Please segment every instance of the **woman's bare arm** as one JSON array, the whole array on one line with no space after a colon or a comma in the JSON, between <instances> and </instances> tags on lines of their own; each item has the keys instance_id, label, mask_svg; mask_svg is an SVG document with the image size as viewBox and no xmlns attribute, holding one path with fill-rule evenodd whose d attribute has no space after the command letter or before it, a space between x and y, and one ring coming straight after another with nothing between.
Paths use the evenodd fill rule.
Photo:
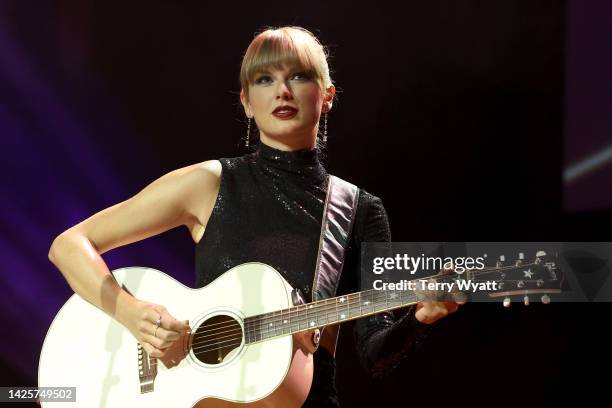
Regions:
<instances>
[{"instance_id":1,"label":"woman's bare arm","mask_svg":"<svg viewBox=\"0 0 612 408\"><path fill-rule=\"evenodd\" d=\"M176 321L162 306L139 301L121 289L112 276L101 255L109 250L153 236L178 226L185 225L192 231L201 231L207 223L218 192L221 169L219 161L208 161L171 172L156 180L130 199L103 210L62 233L53 242L49 251L49 258L62 273L73 290L86 300L106 312L130 330L152 356L162 356L164 350L188 327L185 323ZM161 315L162 325L154 338L155 322Z\"/></svg>"}]
</instances>

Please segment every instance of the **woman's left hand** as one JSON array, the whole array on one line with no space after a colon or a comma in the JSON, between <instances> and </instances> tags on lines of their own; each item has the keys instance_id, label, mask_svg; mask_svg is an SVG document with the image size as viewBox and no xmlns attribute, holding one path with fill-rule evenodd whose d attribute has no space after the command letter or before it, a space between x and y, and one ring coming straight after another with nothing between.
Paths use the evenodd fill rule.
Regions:
<instances>
[{"instance_id":1,"label":"woman's left hand","mask_svg":"<svg viewBox=\"0 0 612 408\"><path fill-rule=\"evenodd\" d=\"M430 324L448 315L457 311L460 305L461 305L465 302L422 302L417 304L415 316L418 321L426 324Z\"/></svg>"},{"instance_id":2,"label":"woman's left hand","mask_svg":"<svg viewBox=\"0 0 612 408\"><path fill-rule=\"evenodd\" d=\"M431 324L448 315L457 311L460 305L465 304L465 301L425 301L417 303L416 307L415 317L420 323ZM453 273L453 269L444 269L438 275Z\"/></svg>"}]
</instances>

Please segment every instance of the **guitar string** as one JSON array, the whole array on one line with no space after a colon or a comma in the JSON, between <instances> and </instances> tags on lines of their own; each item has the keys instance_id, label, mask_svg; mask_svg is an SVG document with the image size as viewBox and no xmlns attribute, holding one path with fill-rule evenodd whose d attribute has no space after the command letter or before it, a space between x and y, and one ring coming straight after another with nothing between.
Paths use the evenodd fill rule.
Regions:
<instances>
[{"instance_id":1,"label":"guitar string","mask_svg":"<svg viewBox=\"0 0 612 408\"><path fill-rule=\"evenodd\" d=\"M291 318L291 309L287 309L289 317L279 312L275 312L271 315L261 315L245 320L246 332L250 331L257 330L255 326L259 325L259 332L262 336L266 334L277 333L279 329L273 326L275 322L286 321L291 330L297 323L298 331L319 327L307 324L313 321L309 316L303 316L295 322L295 318ZM216 343L206 340L202 341L203 338L216 336L217 340L233 336L218 337L219 334L237 333L243 331L240 326L235 326L239 323L234 322L214 329L215 330L222 330L232 326L234 329L222 331L216 333L203 336L198 336L198 342L194 342L192 346L198 346L216 344L218 345L224 342ZM300 306L296 306L295 314L296 316L305 310L315 309L314 312L320 315L326 313L329 319L329 310L334 310L339 316L337 299L340 298L327 299L321 302L316 309L305 305L300 311ZM381 312L389 309L389 293L398 293L396 291L375 291L369 293L375 296L365 296L367 302L376 302L384 299L384 307L378 312L375 304L371 311L372 313ZM363 296L358 295L364 292L358 292L350 295L345 295L349 300L348 304L340 304L341 308L347 308L349 316L351 305L360 304L360 314L364 313L362 304ZM505 267L482 270L472 271L480 274L485 273L494 273L502 270L513 269L517 267L516 265ZM454 273L438 275L430 276L429 279L440 280L447 278L453 278L458 274ZM406 303L401 298L400 292L400 302L390 308ZM226 322L221 322L207 326L207 330L211 326L224 324ZM520 265L520 267L525 267L535 265L535 263ZM340 322L347 319L339 319L335 318L333 323ZM268 325L265 328L260 327L265 320ZM299 329L302 323L306 324L305 329ZM316 321L320 325L325 322ZM268 324L272 323L272 329ZM425 280L428 278L420 278ZM379 306L383 306L381 302ZM364 306L368 307L368 303Z\"/></svg>"},{"instance_id":2,"label":"guitar string","mask_svg":"<svg viewBox=\"0 0 612 408\"><path fill-rule=\"evenodd\" d=\"M324 322L321 318L314 320L304 316L295 319L289 316L285 319L287 326L280 326L272 327L268 325L261 327L261 320L259 329L256 324L247 325L245 332L245 336L250 338L253 334L257 341L257 332L262 339L271 333L272 336L283 335L283 330L289 328L290 332L297 328L298 332L348 320L337 317L345 307L350 318L358 317L364 313L364 304L359 300L355 299L347 304L343 304L341 310L335 307L322 309L319 312L323 311L327 313L322 315L327 318ZM238 326L234 325L235 329L223 331L212 335L199 336L198 341L193 343L192 346L202 346L193 348L200 351L203 347L214 345L218 346L229 341L222 339L242 337L242 328ZM371 310L365 310L365 313L375 314L394 308L400 308L409 304L417 302L419 298L402 299L398 302L394 304L393 300L389 301L388 295L374 292L376 296L371 298L374 303ZM351 309L355 304L359 304L359 313L353 316ZM335 315L330 324L329 311L333 309ZM207 339L205 338L215 337L215 340ZM308 324L316 321L317 325ZM218 337L219 334L225 334L225 336ZM299 312L296 312L295 316L299 316ZM371 306L365 305L366 308ZM380 306L384 306L379 310Z\"/></svg>"},{"instance_id":3,"label":"guitar string","mask_svg":"<svg viewBox=\"0 0 612 408\"><path fill-rule=\"evenodd\" d=\"M233 336L225 336L224 338L232 337L230 339L218 342L201 342L197 343L201 347L193 347L194 352L196 355L210 351L219 351L219 348L234 348L239 346L242 344L243 336L239 335ZM247 343L248 344L261 341L270 338L286 335L290 335L293 333L284 333L282 329L274 329L265 328L265 329L259 331L259 335ZM314 329L321 326L323 322L319 322L319 326L300 328L299 324L306 322L302 319L298 324L298 331L305 331L309 329ZM357 314L346 319L336 320L333 323L339 323L360 317L362 313ZM407 303L399 303L395 306L401 307L404 306L408 306L417 302L417 300ZM376 314L389 309L388 307L378 311L374 308L371 314ZM293 327L296 324L292 324Z\"/></svg>"},{"instance_id":4,"label":"guitar string","mask_svg":"<svg viewBox=\"0 0 612 408\"><path fill-rule=\"evenodd\" d=\"M304 330L311 328L317 328L308 324L313 321L305 316L300 316L299 311L295 311L294 317L288 316L284 316L284 318L276 321L286 321L284 328L292 330L297 326L297 331L302 331L301 327L305 325ZM202 341L202 339L213 337L217 340L235 336L230 335L242 332L242 328L239 326L232 329L209 335L197 336L198 341L191 344L194 346L213 344L211 341L207 340ZM264 334L275 333L283 328L277 329L278 325L274 328L270 328L269 324L274 322L268 321L264 327L257 328L255 322L247 323L244 331L246 336L252 334L256 331ZM342 312L335 307L327 307L318 310L317 313L320 315L326 312L328 318L330 311L335 310L338 317ZM358 303L363 311L362 302L358 300L354 300L342 305L342 308L350 308ZM347 319L335 319L334 322L340 322ZM222 337L217 337L221 334L230 334ZM324 323L323 321L317 321L320 325ZM379 296L378 301L383 298ZM385 306L389 303L390 302L385 302ZM397 303L398 306L403 303ZM330 322L328 319L325 323ZM375 308L371 310L376 311Z\"/></svg>"},{"instance_id":5,"label":"guitar string","mask_svg":"<svg viewBox=\"0 0 612 408\"><path fill-rule=\"evenodd\" d=\"M265 327L254 327L260 325L265 319L256 321L252 320L245 320L245 332L251 333L256 330L268 333L279 330L275 328L271 329L269 324L287 321L287 324L290 329L297 325L299 331L318 327L307 324L314 320L307 316L303 316L302 312L307 309L317 313L319 315L327 314L329 318L329 311L335 311L335 314L339 316L343 311L338 309L346 309L349 315L352 307L359 304L360 312L365 308L372 307L368 304L373 303L372 313L376 311L376 302L388 298L388 293L389 292L377 291L371 293L376 296L361 297L358 295L353 296L345 303L337 304L337 302L330 302L327 304L321 304L316 308L309 308L304 305L303 309L296 308L295 312L290 312L267 319ZM199 341L192 344L199 345L207 343L207 340L201 342L202 338L213 337L220 339L232 336L218 337L218 335L223 334L241 332L242 328L233 324L234 328L223 331L218 331L213 334L209 334L202 336L197 336ZM400 297L400 302L394 306L401 306L404 302ZM362 301L364 299L369 302L365 307ZM347 319L335 319L334 322L340 322ZM385 309L389 304L388 299L384 303ZM299 328L306 322L306 326L303 330ZM382 301L377 306L383 306ZM219 328L214 330L220 330Z\"/></svg>"},{"instance_id":6,"label":"guitar string","mask_svg":"<svg viewBox=\"0 0 612 408\"><path fill-rule=\"evenodd\" d=\"M271 323L280 322L281 320L289 322L292 320L291 316L292 312L288 312L289 316L283 315L279 312L275 312L273 315L262 315L254 319L245 320L246 331L257 329L262 336L266 334L274 333L278 332L277 326L270 328L270 326L263 328L261 326L263 321L269 324ZM366 296L366 300L366 301L375 303L385 298L384 308L379 311L376 310L376 304L371 311L372 313L381 312L389 309L389 293L398 291L376 291L369 293L377 296ZM220 328L216 328L215 330L220 330L233 325L234 330L227 330L206 336L198 336L199 341L193 344L195 346L206 344L206 345L215 344L207 340L201 341L202 338L217 336L220 334L224 334L241 331L241 327L236 327L237 322ZM338 306L337 302L331 302L332 299L326 299L313 311L320 315L323 312L327 313L327 317L329 317L329 310L335 310L337 315ZM297 324L299 331L319 327L310 325L307 323L314 321L307 316L303 316L297 320L297 323L288 323L291 330ZM350 298L348 304L341 304L342 308L346 307L350 316L350 310L351 304L361 303L363 296L359 296L359 294L364 292L358 292L355 294L345 296ZM504 270L516 268L518 266L507 266L509 267L493 268L485 270L478 270L472 272L484 273L482 272L491 273L498 272L502 269ZM441 280L448 278L453 278L458 274L452 273L448 274L431 276L430 278ZM313 308L305 305L301 311L299 306L296 307L295 316L307 309L309 310ZM404 303L401 299L401 293L400 295L400 303L390 307L392 308L396 306L401 307L400 305ZM306 323L306 327L304 329L300 329L301 323ZM336 318L333 323L347 320ZM535 264L524 264L519 267L523 267L535 265ZM363 314L363 306L360 305L360 314ZM225 336L217 339L227 338L233 336ZM316 321L320 324L328 322ZM253 327L258 325L260 326L259 328ZM217 323L215 325L224 324L222 323ZM353 299L359 297L359 300ZM379 306L383 306L382 302ZM372 300L367 300L369 297ZM424 280L427 278L421 278ZM538 281L534 279L533 281Z\"/></svg>"},{"instance_id":7,"label":"guitar string","mask_svg":"<svg viewBox=\"0 0 612 408\"><path fill-rule=\"evenodd\" d=\"M256 319L253 317L244 319L245 326L254 326L259 323L260 325L264 320L268 323L280 322L282 320L293 320L295 315L296 316L308 309L309 310L314 309L319 312L337 309L336 301L332 302L330 298L322 301L316 306L308 306L316 303L312 303L298 306L276 312L275 316L271 315L260 319ZM208 337L220 335L224 333L224 329L231 327L234 329L238 329L238 323L234 321L233 323L223 322L217 323L205 326L207 333L215 332ZM352 304L359 303L359 301L355 302L354 298L360 297L358 293L351 296L347 295L344 297L351 298L349 301L353 300ZM212 329L209 327L223 325L222 327L216 327ZM377 295L385 291L376 291ZM199 336L199 338L205 337L207 336ZM342 305L345 307L346 303Z\"/></svg>"},{"instance_id":8,"label":"guitar string","mask_svg":"<svg viewBox=\"0 0 612 408\"><path fill-rule=\"evenodd\" d=\"M508 269L514 269L519 266L506 266L504 267L494 268L469 271L472 273L494 273L502 271ZM437 275L433 275L428 277L420 278L413 280L413 282L418 280L437 279L441 279L447 277L453 277L458 274L450 273L452 274ZM234 324L234 323L223 322L208 324L206 327L209 329L214 326L225 325L224 327L230 326ZM312 305L318 303L322 303L327 302L340 297L339 295L338 297L327 299L317 302L313 302L307 305ZM345 296L349 296L356 295L369 291L369 290L360 292L356 292L352 294L344 295ZM536 265L538 265L534 263L530 264L521 265L521 267ZM265 319L267 314L260 315L262 319ZM253 316L246 319L253 319L260 316ZM515 281L513 280L504 280L507 281ZM282 310L288 310L292 308L290 308ZM379 292L386 292L384 291L376 291ZM302 305L300 305L293 307L298 307ZM279 311L275 313L279 313Z\"/></svg>"},{"instance_id":9,"label":"guitar string","mask_svg":"<svg viewBox=\"0 0 612 408\"><path fill-rule=\"evenodd\" d=\"M303 316L297 319L286 316L286 318L280 320L287 320L287 325L285 328L293 329L297 325L297 331L312 329L317 328L308 324L313 320ZM255 328L256 324L251 324L250 327L246 327L245 333L245 337L256 331L260 333L260 338L271 333L277 336L279 329L275 328L265 327ZM358 304L360 312L359 315L363 312L363 303L358 299L353 299L342 305L343 310L345 308L349 311L347 312L350 316L350 308ZM195 350L215 344L219 345L228 341L217 342L206 340L192 343L192 348ZM327 307L321 310L326 311L329 318L329 310L335 310L338 317L342 313L335 307ZM218 333L216 334L222 334L233 333L237 334L242 332L241 327L236 329ZM380 293L372 292L378 296L373 303L386 297L381 295ZM237 336L228 335L214 340L218 340L230 337L234 340ZM335 319L334 322L341 322L348 319ZM198 341L205 337L212 337L210 336L198 336ZM405 302L401 300L395 306L401 305ZM375 306L370 312L377 312ZM385 309L390 303L385 301ZM295 316L299 316L299 311L296 311ZM381 302L379 306L384 305ZM201 346L199 348L193 346ZM281 335L283 329L281 328ZM319 324L323 323L322 320ZM368 312L366 308L366 313Z\"/></svg>"},{"instance_id":10,"label":"guitar string","mask_svg":"<svg viewBox=\"0 0 612 408\"><path fill-rule=\"evenodd\" d=\"M336 298L328 299L318 302L295 306L291 308L283 309L276 312L272 315L264 314L259 316L255 316L245 319L244 322L248 324L250 323L254 324L257 322L261 323L264 319L268 323L276 321L287 320L286 317L290 319L292 314L298 314L306 310L313 310L318 313L331 309L337 309L338 301L342 296ZM205 326L206 332L213 336L223 333L224 329L231 327L233 328L240 324L235 321L225 321L223 322L208 324ZM383 294L387 298L391 293L406 292L405 290L379 290L358 292L353 294L343 296L352 299L356 297L364 298L368 299L366 292L373 293L379 295ZM345 303L341 302L341 306L344 307ZM222 326L220 327L213 327L215 326Z\"/></svg>"},{"instance_id":11,"label":"guitar string","mask_svg":"<svg viewBox=\"0 0 612 408\"><path fill-rule=\"evenodd\" d=\"M296 309L296 314L306 309L314 309L321 310L325 306L330 306L335 307L338 300L342 298L343 296L339 296L337 297L307 304L295 306L291 308L281 310L274 312L246 318L244 322L253 322L266 320L274 320L278 321L283 320L283 316L286 316L281 312L288 311L285 313L290 314L292 309ZM404 290L397 291L379 290L365 290L367 291L358 292L346 295L343 297L352 298L357 297L365 292L376 293L380 294L381 293L385 294L393 292L407 292ZM417 279L412 281L432 279L440 281L448 278L452 279L458 274L446 274L442 275L435 275L428 277ZM207 328L220 325L224 325L223 328L236 325L236 323L219 322L221 323L218 323L207 325ZM503 268L495 268L497 269L483 270L476 271L479 273L492 273L499 272ZM532 281L537 281L537 279L529 280L523 279L523 281L531 282ZM504 267L504 270L510 268L514 269L516 266ZM522 267L535 265L533 264L525 264ZM504 280L507 281L519 281L518 280Z\"/></svg>"},{"instance_id":12,"label":"guitar string","mask_svg":"<svg viewBox=\"0 0 612 408\"><path fill-rule=\"evenodd\" d=\"M231 343L222 346L222 348L233 348L241 345L243 337L241 336L227 336L224 338L231 337L231 339L219 342L205 342L196 343L201 347L192 347L196 355L211 351L218 351L220 346L225 343ZM266 329L260 331L260 338L255 338L256 343L257 342L265 339L265 335L273 335L269 337L281 336L285 334L280 329L281 333L278 333L278 329ZM351 320L361 315L361 311L360 313L347 319L337 320L334 322L339 322ZM416 302L416 299L411 302L405 303L398 303L396 306L406 305L407 306ZM298 325L298 331L305 331L305 330L317 328L317 326L300 329ZM375 308L371 311L373 314L381 312L385 309L378 311ZM300 322L301 323L305 322L303 318ZM239 338L239 342L234 342ZM362 303L360 302L352 302L355 303ZM289 336L291 333L287 333ZM205 345L201 345L205 343Z\"/></svg>"},{"instance_id":13,"label":"guitar string","mask_svg":"<svg viewBox=\"0 0 612 408\"><path fill-rule=\"evenodd\" d=\"M218 351L220 346L223 348L236 347L242 344L243 337L237 333L235 336L226 336L222 338L231 338L228 340L213 342L205 342L193 343L201 346L192 348L197 355L208 351ZM254 340L257 342L266 339L266 336L272 335L268 337L274 337L293 334L291 333L283 333L282 327L279 334L279 329L275 328L271 329L266 328L259 331L259 337L256 336ZM300 324L306 322L302 318L298 324L298 331L305 331L305 330L317 328L317 326L310 326L300 329ZM357 315L347 318L349 319L335 320L334 323L353 319L360 316L363 313L358 313ZM378 311L374 308L371 312L374 314L387 310L388 308ZM397 306L401 308L403 303L406 307L410 304L401 302L397 304ZM412 302L408 302L413 304L416 303L416 299ZM319 322L319 327L322 322ZM239 342L234 341L239 339ZM293 327L288 328L293 329Z\"/></svg>"},{"instance_id":14,"label":"guitar string","mask_svg":"<svg viewBox=\"0 0 612 408\"><path fill-rule=\"evenodd\" d=\"M509 269L514 269L518 266L509 266L505 267L488 269L479 270L475 271L471 271L471 273L493 273L498 272ZM438 280L450 277L451 278L458 274L452 274L437 275L416 279L413 281L431 279ZM319 302L319 306L326 303L333 303L332 300L341 298L343 296L339 296L334 298L324 300L303 305L293 306L296 308L302 307L308 305L315 305ZM256 318L265 319L272 317L271 313L268 313L257 316L248 317L249 320L254 321ZM206 327L210 327L223 324L227 327L232 325L235 323L219 322L220 323L211 324ZM358 292L352 294L344 295L346 297L358 295L365 292L372 291L367 289L366 291ZM534 262L533 264L529 264L521 265L521 267L536 265ZM387 291L382 291L376 290L376 292L389 292ZM278 314L282 311L272 312ZM282 310L287 310L294 309L292 308L284 309Z\"/></svg>"},{"instance_id":15,"label":"guitar string","mask_svg":"<svg viewBox=\"0 0 612 408\"><path fill-rule=\"evenodd\" d=\"M297 327L297 331L303 331L316 328L329 323L329 313L327 313L327 321L317 320L317 325L313 326L308 323L314 321L303 317L298 319L287 319L288 325L279 329L279 326L273 327L267 326L258 328L256 327L246 327L245 336L249 338L255 336L254 340L259 341L264 339L271 334L273 337L286 334L284 332L288 327L290 332ZM202 337L198 338L199 341L192 344L193 350L200 353L213 350L218 350L219 346L226 347L239 346L242 342L242 331L240 327L235 329L220 333L228 335L210 340L201 341ZM374 307L370 310L366 309L365 313L375 314L391 308L398 308L408 304L417 302L419 298L401 299L399 303L388 302L388 296L378 296L374 301ZM351 320L362 315L364 311L362 301L356 300L347 305L343 305L342 308L347 308L349 319L340 319L337 317L333 319L333 323ZM350 310L355 304L359 304L359 313L353 315ZM385 298L384 302L378 303L378 306L384 306L380 311L375 303ZM341 312L334 308L335 315L338 316ZM238 343L234 343L237 338L241 339ZM231 344L223 345L230 342Z\"/></svg>"}]
</instances>

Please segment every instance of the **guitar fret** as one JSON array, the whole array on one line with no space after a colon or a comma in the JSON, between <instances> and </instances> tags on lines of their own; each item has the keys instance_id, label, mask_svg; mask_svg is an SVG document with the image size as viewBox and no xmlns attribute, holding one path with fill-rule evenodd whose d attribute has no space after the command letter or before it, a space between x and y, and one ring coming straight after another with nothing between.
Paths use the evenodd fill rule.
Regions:
<instances>
[{"instance_id":1,"label":"guitar fret","mask_svg":"<svg viewBox=\"0 0 612 408\"><path fill-rule=\"evenodd\" d=\"M294 308L290 310L294 310L290 313L290 323L289 327L291 333L295 332L299 329L297 309Z\"/></svg>"},{"instance_id":2,"label":"guitar fret","mask_svg":"<svg viewBox=\"0 0 612 408\"><path fill-rule=\"evenodd\" d=\"M308 305L306 305L307 312L307 316L305 324L306 326L306 328L314 328L316 324L316 322L312 315L312 307L314 307L310 304Z\"/></svg>"},{"instance_id":3,"label":"guitar fret","mask_svg":"<svg viewBox=\"0 0 612 408\"><path fill-rule=\"evenodd\" d=\"M343 297L339 298L338 298L336 302L337 320L339 321L345 318L342 308L344 306L343 302L345 301L345 298ZM337 307L340 306L340 308Z\"/></svg>"},{"instance_id":4,"label":"guitar fret","mask_svg":"<svg viewBox=\"0 0 612 408\"><path fill-rule=\"evenodd\" d=\"M389 294L388 292L384 292L385 304L385 309L388 309L389 305Z\"/></svg>"},{"instance_id":5,"label":"guitar fret","mask_svg":"<svg viewBox=\"0 0 612 408\"><path fill-rule=\"evenodd\" d=\"M276 318L277 314L276 310L275 312L273 312L271 321L269 324L269 330L271 330L272 334L272 336L274 336L278 334L277 331L278 326Z\"/></svg>"},{"instance_id":6,"label":"guitar fret","mask_svg":"<svg viewBox=\"0 0 612 408\"><path fill-rule=\"evenodd\" d=\"M281 309L281 334L283 335L288 333L285 332L287 328L287 316L283 316L283 312Z\"/></svg>"},{"instance_id":7,"label":"guitar fret","mask_svg":"<svg viewBox=\"0 0 612 408\"><path fill-rule=\"evenodd\" d=\"M319 312L319 325L324 325L333 321L334 320L329 318L329 304L330 304L329 300L325 300L320 308L323 310Z\"/></svg>"},{"instance_id":8,"label":"guitar fret","mask_svg":"<svg viewBox=\"0 0 612 408\"><path fill-rule=\"evenodd\" d=\"M380 312L386 310L386 292L380 292L376 294L377 299L373 300L373 310L376 312ZM380 295L379 293L382 293L384 299L380 299ZM375 297L374 293L372 294L373 298Z\"/></svg>"},{"instance_id":9,"label":"guitar fret","mask_svg":"<svg viewBox=\"0 0 612 408\"><path fill-rule=\"evenodd\" d=\"M312 318L309 312L311 311L311 305L306 305L306 313L305 328L309 328L314 325L310 323Z\"/></svg>"},{"instance_id":10,"label":"guitar fret","mask_svg":"<svg viewBox=\"0 0 612 408\"><path fill-rule=\"evenodd\" d=\"M347 306L346 314L346 318L348 319L353 318L359 315L360 315L361 311L360 302L360 297L358 296L353 296L349 295L350 296L347 296L346 308Z\"/></svg>"}]
</instances>

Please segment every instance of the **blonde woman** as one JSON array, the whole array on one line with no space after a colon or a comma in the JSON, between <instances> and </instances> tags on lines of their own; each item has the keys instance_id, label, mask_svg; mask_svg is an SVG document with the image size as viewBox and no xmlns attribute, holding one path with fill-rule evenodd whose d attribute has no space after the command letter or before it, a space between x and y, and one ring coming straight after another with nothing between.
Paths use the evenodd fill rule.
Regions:
<instances>
[{"instance_id":1,"label":"blonde woman","mask_svg":"<svg viewBox=\"0 0 612 408\"><path fill-rule=\"evenodd\" d=\"M327 136L325 125L334 102L335 88L331 80L326 51L313 34L299 26L264 30L254 38L244 56L240 74L241 89L240 100L248 121L247 143L255 151L240 157L206 161L173 171L155 181L131 198L99 212L58 236L50 247L49 258L61 271L73 290L86 300L103 310L127 328L152 357L162 357L173 342L189 329L188 323L171 316L163 305L153 304L133 297L118 286L101 256L109 250L141 240L179 226L186 226L196 246L197 285L204 286L231 268L246 262L257 261L271 265L295 288L299 288L309 302L312 288L328 175L320 160L320 145ZM376 375L395 365L411 351L417 341L421 323L431 323L457 309L457 304L429 302L419 305L397 320L392 313L384 313L358 321L356 333L358 351L365 365ZM340 287L341 291L358 291L358 255L361 241L390 241L388 222L381 200L361 190L359 194L357 211ZM314 355L314 377L305 406L338 406L334 383L335 369L333 350L323 341Z\"/></svg>"}]
</instances>

